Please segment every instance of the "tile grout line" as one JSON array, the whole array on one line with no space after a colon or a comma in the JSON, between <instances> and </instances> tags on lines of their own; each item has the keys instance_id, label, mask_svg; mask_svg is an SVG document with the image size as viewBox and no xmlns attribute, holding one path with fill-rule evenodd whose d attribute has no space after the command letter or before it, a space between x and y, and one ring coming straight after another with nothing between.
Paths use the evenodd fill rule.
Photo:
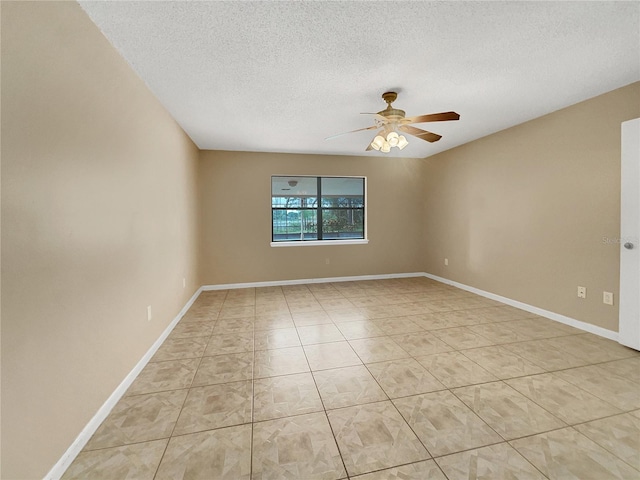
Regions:
<instances>
[{"instance_id":1,"label":"tile grout line","mask_svg":"<svg viewBox=\"0 0 640 480\"><path fill-rule=\"evenodd\" d=\"M603 449L612 455L628 465L636 470L640 471L640 469L627 461L627 460L621 457L614 452L610 450L610 448L600 443L574 427L578 426L576 425L581 425L595 421L606 419L616 416L629 415L631 412L625 412L623 413L614 415L593 420L588 422L584 422L580 424L572 425L571 429L572 427L579 434L583 436Z\"/></svg>"},{"instance_id":2,"label":"tile grout line","mask_svg":"<svg viewBox=\"0 0 640 480\"><path fill-rule=\"evenodd\" d=\"M211 338L209 335L209 339L203 350L203 355L199 357L200 360L189 385L187 389L187 393L181 407L171 432L167 441L167 444L164 449L157 466L153 478L154 480L157 476L161 465L163 461L176 428L180 417L182 413L196 376L201 364L204 357L204 354L209 343ZM215 328L215 326L218 322L219 318L219 312L218 310L212 332ZM225 296L226 299L226 293Z\"/></svg>"},{"instance_id":3,"label":"tile grout line","mask_svg":"<svg viewBox=\"0 0 640 480\"><path fill-rule=\"evenodd\" d=\"M344 456L339 446L335 432L329 418L324 399L323 398L318 387L316 379L311 368L310 363L308 359L307 353L303 345L302 350L306 360L309 367L309 372L314 383L318 396L320 399L326 421L329 426L330 431L332 435L334 443L338 452L347 480L351 478L350 474L346 467ZM296 326L296 333L300 336ZM327 313L324 309L323 307L323 312ZM299 337L300 342L302 341Z\"/></svg>"},{"instance_id":4,"label":"tile grout line","mask_svg":"<svg viewBox=\"0 0 640 480\"><path fill-rule=\"evenodd\" d=\"M161 465L163 461L176 428L180 417L182 413L193 384L196 375L202 362L203 356L201 356L196 369L195 370L194 375L187 389L187 394L186 394L179 412L170 434L167 441L167 444L164 449L157 466L153 478L155 479L158 474ZM206 344L204 349L203 354L206 349ZM207 341L208 346L209 341Z\"/></svg>"},{"instance_id":5,"label":"tile grout line","mask_svg":"<svg viewBox=\"0 0 640 480\"><path fill-rule=\"evenodd\" d=\"M255 371L256 367L255 362L256 362L255 347L255 315L252 331L252 355L251 384L251 432L249 448L249 479L253 478L253 463L254 441L254 433L255 401ZM255 291L254 289L254 301L256 300ZM254 313L257 313L255 307L254 308Z\"/></svg>"}]
</instances>

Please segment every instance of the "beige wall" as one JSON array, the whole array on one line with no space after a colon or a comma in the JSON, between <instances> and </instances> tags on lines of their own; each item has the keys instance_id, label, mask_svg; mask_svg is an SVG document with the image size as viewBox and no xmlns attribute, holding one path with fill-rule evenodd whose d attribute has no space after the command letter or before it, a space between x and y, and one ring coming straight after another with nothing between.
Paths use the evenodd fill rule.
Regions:
<instances>
[{"instance_id":1,"label":"beige wall","mask_svg":"<svg viewBox=\"0 0 640 480\"><path fill-rule=\"evenodd\" d=\"M197 149L75 2L2 2L2 444L2 479L42 478L66 450L94 414L146 352L200 284L196 276L196 186ZM146 317L146 305L152 305L154 317L149 323ZM182 277L187 278L187 288L183 290Z\"/></svg>"},{"instance_id":2,"label":"beige wall","mask_svg":"<svg viewBox=\"0 0 640 480\"><path fill-rule=\"evenodd\" d=\"M425 178L424 266L427 272L533 305L617 332L618 307L603 305L602 291L614 292L617 305L619 289L619 245L603 243L603 237L619 238L620 198L620 123L640 116L640 83L636 83L429 158L428 174ZM587 287L587 298L583 300L577 298L577 285ZM444 266L444 258L449 258L449 267Z\"/></svg>"},{"instance_id":3,"label":"beige wall","mask_svg":"<svg viewBox=\"0 0 640 480\"><path fill-rule=\"evenodd\" d=\"M383 158L210 151L202 151L199 171L202 238L200 254L201 276L203 284L214 284L410 272L422 271L420 249L422 244L420 219L423 215L421 197L424 160ZM331 175L366 176L368 188L367 207L369 245L346 245L271 247L271 214L270 205L271 175Z\"/></svg>"}]
</instances>

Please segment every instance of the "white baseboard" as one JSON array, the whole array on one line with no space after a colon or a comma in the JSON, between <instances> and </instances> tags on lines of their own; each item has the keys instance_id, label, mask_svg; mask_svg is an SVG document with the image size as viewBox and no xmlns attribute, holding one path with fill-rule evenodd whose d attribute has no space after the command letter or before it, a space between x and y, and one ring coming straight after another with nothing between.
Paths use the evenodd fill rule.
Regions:
<instances>
[{"instance_id":1,"label":"white baseboard","mask_svg":"<svg viewBox=\"0 0 640 480\"><path fill-rule=\"evenodd\" d=\"M99 409L93 417L83 429L71 445L58 461L51 469L44 478L44 480L59 480L99 427L136 378L156 352L173 329L188 310L201 292L203 288L199 288L162 333L151 347Z\"/></svg>"},{"instance_id":2,"label":"white baseboard","mask_svg":"<svg viewBox=\"0 0 640 480\"><path fill-rule=\"evenodd\" d=\"M305 279L212 285L203 286L199 288L147 352L116 389L84 428L72 444L44 478L44 480L59 480L67 469L130 386L180 320L188 310L202 291L306 284L390 279L401 278L424 277L471 292L507 305L515 307L612 340L618 341L618 333L559 314L549 311L441 277L423 272L371 275Z\"/></svg>"},{"instance_id":3,"label":"white baseboard","mask_svg":"<svg viewBox=\"0 0 640 480\"><path fill-rule=\"evenodd\" d=\"M425 278L426 277L482 296L547 318L603 337L611 340L618 341L618 332L613 331L600 327L569 317L534 306L489 292L441 277L432 274L424 273Z\"/></svg>"},{"instance_id":4,"label":"white baseboard","mask_svg":"<svg viewBox=\"0 0 640 480\"><path fill-rule=\"evenodd\" d=\"M414 272L412 273L386 274L336 277L305 279L274 281L270 281L243 283L224 284L216 285L206 285L201 287L202 291L248 288L277 286L294 285L316 283L332 283L337 282L360 281L402 278L421 277L425 276L425 272Z\"/></svg>"}]
</instances>

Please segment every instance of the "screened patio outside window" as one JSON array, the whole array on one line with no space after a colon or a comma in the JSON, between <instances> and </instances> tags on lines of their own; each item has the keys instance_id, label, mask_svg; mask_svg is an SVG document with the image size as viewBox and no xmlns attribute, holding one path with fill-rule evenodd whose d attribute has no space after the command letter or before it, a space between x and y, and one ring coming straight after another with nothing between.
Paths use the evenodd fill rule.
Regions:
<instances>
[{"instance_id":1,"label":"screened patio outside window","mask_svg":"<svg viewBox=\"0 0 640 480\"><path fill-rule=\"evenodd\" d=\"M272 242L292 242L361 240L366 238L365 211L365 177L320 177L298 176L272 176Z\"/></svg>"}]
</instances>

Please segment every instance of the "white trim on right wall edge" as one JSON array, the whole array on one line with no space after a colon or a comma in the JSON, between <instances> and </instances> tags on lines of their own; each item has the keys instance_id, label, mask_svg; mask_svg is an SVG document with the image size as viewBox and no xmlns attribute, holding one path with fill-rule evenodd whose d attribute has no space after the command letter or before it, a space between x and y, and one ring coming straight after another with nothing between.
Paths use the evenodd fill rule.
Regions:
<instances>
[{"instance_id":1,"label":"white trim on right wall edge","mask_svg":"<svg viewBox=\"0 0 640 480\"><path fill-rule=\"evenodd\" d=\"M600 336L611 340L618 341L618 332L613 331L600 327L569 317L502 296L473 287L451 280L424 272L425 277L429 278L436 281L453 286L505 304L542 316L547 318Z\"/></svg>"}]
</instances>

